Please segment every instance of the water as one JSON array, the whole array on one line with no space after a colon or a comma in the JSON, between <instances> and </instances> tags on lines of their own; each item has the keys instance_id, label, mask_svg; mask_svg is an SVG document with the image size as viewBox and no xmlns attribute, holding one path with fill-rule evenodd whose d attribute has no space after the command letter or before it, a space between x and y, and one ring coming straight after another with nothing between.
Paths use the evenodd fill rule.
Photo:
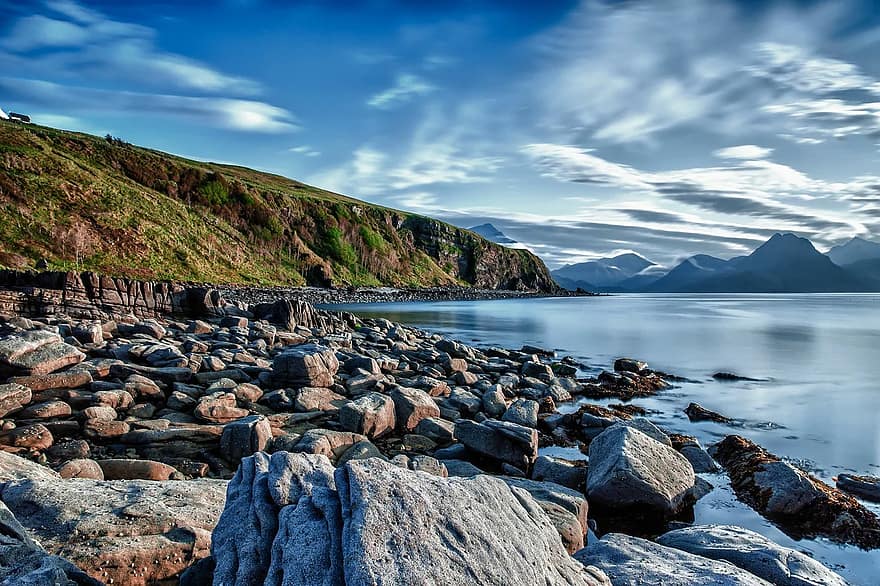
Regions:
<instances>
[{"instance_id":1,"label":"water","mask_svg":"<svg viewBox=\"0 0 880 586\"><path fill-rule=\"evenodd\" d=\"M731 433L744 435L782 457L789 458L827 482L842 471L880 476L880 295L826 294L778 295L754 294L643 294L606 297L352 305L343 308L365 316L377 316L445 334L472 344L520 348L525 342L572 355L587 365L587 374L609 368L615 357L629 356L648 361L652 367L694 380L651 398L633 401L654 412L648 417L668 430L696 435L705 446ZM697 523L734 523L756 530L781 543L808 552L840 571L853 584L880 585L880 554L832 544L824 540L794 542L746 506L736 501L724 475L706 476L718 489L698 503L695 511ZM734 419L734 424L690 423L681 411L693 401ZM724 370L763 381L716 382L710 375Z\"/></svg>"}]
</instances>

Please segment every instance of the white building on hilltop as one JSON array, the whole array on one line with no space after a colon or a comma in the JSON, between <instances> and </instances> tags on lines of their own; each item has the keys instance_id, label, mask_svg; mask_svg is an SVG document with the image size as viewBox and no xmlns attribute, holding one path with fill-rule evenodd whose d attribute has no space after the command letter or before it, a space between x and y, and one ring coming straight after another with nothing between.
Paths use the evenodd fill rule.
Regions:
<instances>
[{"instance_id":1,"label":"white building on hilltop","mask_svg":"<svg viewBox=\"0 0 880 586\"><path fill-rule=\"evenodd\" d=\"M0 119L7 120L9 119L9 117L0 107Z\"/></svg>"}]
</instances>

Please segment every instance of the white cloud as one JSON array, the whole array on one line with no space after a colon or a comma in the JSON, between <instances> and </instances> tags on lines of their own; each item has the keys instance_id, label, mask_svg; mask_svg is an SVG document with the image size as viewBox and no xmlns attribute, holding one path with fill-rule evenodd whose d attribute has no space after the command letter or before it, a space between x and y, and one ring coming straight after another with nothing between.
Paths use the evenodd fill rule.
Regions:
<instances>
[{"instance_id":1,"label":"white cloud","mask_svg":"<svg viewBox=\"0 0 880 586\"><path fill-rule=\"evenodd\" d=\"M316 157L321 155L321 152L314 149L310 146L306 145L299 145L288 149L288 152L298 154L309 157Z\"/></svg>"},{"instance_id":2,"label":"white cloud","mask_svg":"<svg viewBox=\"0 0 880 586\"><path fill-rule=\"evenodd\" d=\"M766 42L759 44L756 49L756 63L745 67L752 75L769 80L780 86L789 87L800 92L809 93L828 93L867 88L873 81L862 73L857 66L844 61L813 55L802 47L778 43Z\"/></svg>"},{"instance_id":3,"label":"white cloud","mask_svg":"<svg viewBox=\"0 0 880 586\"><path fill-rule=\"evenodd\" d=\"M724 159L751 160L764 159L769 157L772 153L774 149L761 147L756 145L740 145L738 146L728 147L716 150L714 153L717 157Z\"/></svg>"},{"instance_id":4,"label":"white cloud","mask_svg":"<svg viewBox=\"0 0 880 586\"><path fill-rule=\"evenodd\" d=\"M435 87L419 76L411 74L405 73L398 75L393 86L373 96L367 101L367 105L373 108L389 110L411 100L416 97L428 94L435 90Z\"/></svg>"}]
</instances>

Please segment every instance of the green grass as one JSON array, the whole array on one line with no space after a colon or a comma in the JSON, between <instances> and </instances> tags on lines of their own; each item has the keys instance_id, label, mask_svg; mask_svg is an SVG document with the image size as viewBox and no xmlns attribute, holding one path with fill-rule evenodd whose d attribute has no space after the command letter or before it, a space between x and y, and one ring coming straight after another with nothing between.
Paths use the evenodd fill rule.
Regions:
<instances>
[{"instance_id":1,"label":"green grass","mask_svg":"<svg viewBox=\"0 0 880 586\"><path fill-rule=\"evenodd\" d=\"M44 258L52 268L93 270L123 276L246 284L301 285L320 268L335 284L424 286L475 283L482 286L473 267L481 263L495 263L485 275L497 270L514 277L525 271L541 280L547 275L545 265L527 252L504 249L469 232L427 218L371 204L282 177L242 167L199 162L113 140L33 125L0 124L0 266L27 268ZM460 259L468 259L469 270L460 272Z\"/></svg>"}]
</instances>

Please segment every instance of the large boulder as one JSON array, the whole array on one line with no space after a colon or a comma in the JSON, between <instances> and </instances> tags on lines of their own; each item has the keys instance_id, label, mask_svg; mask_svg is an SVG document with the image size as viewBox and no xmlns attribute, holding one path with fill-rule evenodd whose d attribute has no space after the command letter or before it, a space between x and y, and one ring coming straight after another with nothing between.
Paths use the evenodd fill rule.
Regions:
<instances>
[{"instance_id":1,"label":"large boulder","mask_svg":"<svg viewBox=\"0 0 880 586\"><path fill-rule=\"evenodd\" d=\"M401 431L412 432L418 426L419 422L425 419L440 417L440 409L432 398L424 391L415 388L397 387L390 392L390 396L394 402L397 426Z\"/></svg>"},{"instance_id":2,"label":"large boulder","mask_svg":"<svg viewBox=\"0 0 880 586\"><path fill-rule=\"evenodd\" d=\"M526 472L537 456L538 444L537 430L513 423L494 420L487 420L481 423L462 419L455 422L455 438L470 450L479 454L511 465Z\"/></svg>"},{"instance_id":3,"label":"large boulder","mask_svg":"<svg viewBox=\"0 0 880 586\"><path fill-rule=\"evenodd\" d=\"M15 455L0 451L0 483L9 481L25 479L44 480L55 480L61 477L51 469L47 467Z\"/></svg>"},{"instance_id":4,"label":"large boulder","mask_svg":"<svg viewBox=\"0 0 880 586\"><path fill-rule=\"evenodd\" d=\"M592 440L589 450L589 469L586 490L590 504L607 512L625 513L633 512L653 517L667 518L672 517L694 501L693 491L695 480L693 468L686 458L674 450L632 427L622 426L612 426Z\"/></svg>"},{"instance_id":5,"label":"large boulder","mask_svg":"<svg viewBox=\"0 0 880 586\"><path fill-rule=\"evenodd\" d=\"M393 432L396 424L395 403L390 397L376 392L370 392L355 400L343 405L339 411L339 421L343 428L351 432L365 435L370 438L378 438Z\"/></svg>"},{"instance_id":6,"label":"large boulder","mask_svg":"<svg viewBox=\"0 0 880 586\"><path fill-rule=\"evenodd\" d=\"M596 585L611 586L602 572L581 565L568 556L546 512L525 492L486 475L469 478L444 478L400 468L376 458L350 461L335 471L325 457L278 453L269 458L262 454L244 459L229 487L227 506L214 534L213 552L216 563L214 584L227 586L301 584L332 586L345 583L349 586L423 584L449 585L466 584L525 586L579 586Z\"/></svg>"},{"instance_id":7,"label":"large boulder","mask_svg":"<svg viewBox=\"0 0 880 586\"><path fill-rule=\"evenodd\" d=\"M725 525L691 526L669 532L657 538L660 544L707 558L726 561L766 580L777 586L847 586L846 581L840 576L812 558L798 551L778 545L766 537L741 527Z\"/></svg>"},{"instance_id":8,"label":"large boulder","mask_svg":"<svg viewBox=\"0 0 880 586\"><path fill-rule=\"evenodd\" d=\"M226 482L212 480L155 482L151 481L103 481L78 479L54 480L19 480L0 485L0 498L26 528L50 553L65 557L94 578L106 583L141 586L173 578L191 564L209 553L211 533L223 507Z\"/></svg>"},{"instance_id":9,"label":"large boulder","mask_svg":"<svg viewBox=\"0 0 880 586\"><path fill-rule=\"evenodd\" d=\"M105 480L144 480L161 481L170 480L177 472L176 468L157 461L137 459L104 459L97 462L101 469Z\"/></svg>"},{"instance_id":10,"label":"large boulder","mask_svg":"<svg viewBox=\"0 0 880 586\"><path fill-rule=\"evenodd\" d=\"M19 411L32 401L32 391L29 387L15 383L9 384L0 384L0 417L4 417L12 413Z\"/></svg>"},{"instance_id":11,"label":"large boulder","mask_svg":"<svg viewBox=\"0 0 880 586\"><path fill-rule=\"evenodd\" d=\"M43 548L31 539L24 528L4 504L0 501L0 584L23 586L101 586L102 583L92 578L68 561L60 557L47 554Z\"/></svg>"},{"instance_id":12,"label":"large boulder","mask_svg":"<svg viewBox=\"0 0 880 586\"><path fill-rule=\"evenodd\" d=\"M315 344L306 344L288 348L276 356L273 362L273 375L275 382L281 386L288 385L295 386L328 387L332 386L334 381L333 377L339 369L339 362L333 349Z\"/></svg>"},{"instance_id":13,"label":"large boulder","mask_svg":"<svg viewBox=\"0 0 880 586\"><path fill-rule=\"evenodd\" d=\"M728 473L738 498L778 525L784 532L795 538L823 536L838 542L853 544L866 549L880 548L880 519L853 497L798 469L745 438L733 435L728 436L713 447L713 455Z\"/></svg>"},{"instance_id":14,"label":"large boulder","mask_svg":"<svg viewBox=\"0 0 880 586\"><path fill-rule=\"evenodd\" d=\"M265 449L272 437L272 431L269 421L263 415L252 415L226 425L223 430L220 446L222 455L233 464L239 462L241 458L248 456Z\"/></svg>"},{"instance_id":15,"label":"large boulder","mask_svg":"<svg viewBox=\"0 0 880 586\"><path fill-rule=\"evenodd\" d=\"M594 566L604 571L615 586L770 586L769 582L726 562L709 559L657 544L647 540L621 534L607 534L600 540L573 555L580 562Z\"/></svg>"}]
</instances>

